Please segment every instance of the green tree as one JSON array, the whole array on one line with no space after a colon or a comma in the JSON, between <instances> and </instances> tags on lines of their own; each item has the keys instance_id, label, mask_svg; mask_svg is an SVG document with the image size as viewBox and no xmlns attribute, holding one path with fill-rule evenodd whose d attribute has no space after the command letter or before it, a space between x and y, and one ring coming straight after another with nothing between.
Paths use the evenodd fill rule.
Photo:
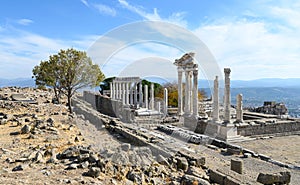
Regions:
<instances>
[{"instance_id":1,"label":"green tree","mask_svg":"<svg viewBox=\"0 0 300 185\"><path fill-rule=\"evenodd\" d=\"M73 49L62 50L57 54L50 56L48 61L42 61L39 65L34 67L33 72L33 76L35 79L37 85L44 85L52 87L60 93L62 93L67 96L69 112L72 112L71 103L71 99L74 94L78 89L86 87L93 87L98 86L103 79L104 79L104 75L101 71L98 65L92 63L92 60L86 54L86 52L76 50L72 48Z\"/></svg>"}]
</instances>

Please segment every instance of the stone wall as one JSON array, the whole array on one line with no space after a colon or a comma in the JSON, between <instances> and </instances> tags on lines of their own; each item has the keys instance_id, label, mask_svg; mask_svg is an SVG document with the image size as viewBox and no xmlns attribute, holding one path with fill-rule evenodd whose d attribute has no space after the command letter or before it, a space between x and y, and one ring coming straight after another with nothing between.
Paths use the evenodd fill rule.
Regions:
<instances>
[{"instance_id":1,"label":"stone wall","mask_svg":"<svg viewBox=\"0 0 300 185\"><path fill-rule=\"evenodd\" d=\"M288 133L300 131L300 123L298 120L297 122L293 121L285 121L287 122L271 123L263 123L250 125L240 126L237 127L237 134L244 136L262 135L267 134L286 133Z\"/></svg>"},{"instance_id":2,"label":"stone wall","mask_svg":"<svg viewBox=\"0 0 300 185\"><path fill-rule=\"evenodd\" d=\"M83 96L83 100L91 104L92 107L101 113L107 115L111 117L115 117L120 118L123 122L130 123L134 121L134 112L130 112L132 111L128 108L125 108L122 103L121 101L116 100L112 100L111 98L104 96L100 95L102 94L86 91L84 91Z\"/></svg>"}]
</instances>

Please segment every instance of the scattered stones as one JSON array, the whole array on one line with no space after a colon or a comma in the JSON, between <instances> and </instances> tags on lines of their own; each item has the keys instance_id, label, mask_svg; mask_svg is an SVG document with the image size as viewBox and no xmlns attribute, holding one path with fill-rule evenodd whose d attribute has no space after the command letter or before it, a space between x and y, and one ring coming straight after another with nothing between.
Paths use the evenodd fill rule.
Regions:
<instances>
[{"instance_id":1,"label":"scattered stones","mask_svg":"<svg viewBox=\"0 0 300 185\"><path fill-rule=\"evenodd\" d=\"M19 165L15 167L11 170L14 171L23 171L26 167L23 165Z\"/></svg>"},{"instance_id":2,"label":"scattered stones","mask_svg":"<svg viewBox=\"0 0 300 185\"><path fill-rule=\"evenodd\" d=\"M121 149L126 152L130 150L131 146L129 143L124 143L121 145Z\"/></svg>"},{"instance_id":3,"label":"scattered stones","mask_svg":"<svg viewBox=\"0 0 300 185\"><path fill-rule=\"evenodd\" d=\"M84 174L87 176L94 177L95 178L99 176L101 172L101 169L97 167L92 167L88 169L90 170L86 173Z\"/></svg>"},{"instance_id":4,"label":"scattered stones","mask_svg":"<svg viewBox=\"0 0 300 185\"><path fill-rule=\"evenodd\" d=\"M291 176L290 172L286 171L285 172L281 172L273 174L262 173L261 172L257 178L257 182L261 182L260 183L269 185L274 184L289 184L290 182Z\"/></svg>"},{"instance_id":5,"label":"scattered stones","mask_svg":"<svg viewBox=\"0 0 300 185\"><path fill-rule=\"evenodd\" d=\"M180 183L182 185L193 185L197 184L204 185L210 185L210 183L206 180L190 175L186 175L188 174L185 175L181 178Z\"/></svg>"},{"instance_id":6,"label":"scattered stones","mask_svg":"<svg viewBox=\"0 0 300 185\"><path fill-rule=\"evenodd\" d=\"M21 130L21 134L26 134L30 133L31 129L31 126L27 125L24 125Z\"/></svg>"}]
</instances>

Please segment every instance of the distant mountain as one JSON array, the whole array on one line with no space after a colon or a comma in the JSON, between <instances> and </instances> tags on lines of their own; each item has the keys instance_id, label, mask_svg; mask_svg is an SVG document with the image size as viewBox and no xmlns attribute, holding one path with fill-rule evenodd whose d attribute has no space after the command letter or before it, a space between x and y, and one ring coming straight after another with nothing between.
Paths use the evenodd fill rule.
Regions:
<instances>
[{"instance_id":1,"label":"distant mountain","mask_svg":"<svg viewBox=\"0 0 300 185\"><path fill-rule=\"evenodd\" d=\"M266 79L248 80L250 81L244 80L231 80L231 87L234 88L238 88L259 87L300 87L300 78L290 78L286 79L276 78L264 78ZM11 86L30 87L34 87L35 85L34 79L30 78L5 79L0 79L0 87ZM213 81L211 81L200 79L198 83L199 88L206 88L213 87ZM160 78L150 78L146 80L157 82L161 84L168 82L166 81L173 82L177 80L178 79L168 79L168 80ZM223 89L223 83L225 82L220 81L219 83L219 87Z\"/></svg>"},{"instance_id":2,"label":"distant mountain","mask_svg":"<svg viewBox=\"0 0 300 185\"><path fill-rule=\"evenodd\" d=\"M300 78L290 78L286 79L276 78L264 78L266 79L261 79L245 81L241 80L232 80L231 85L233 87L237 87L235 88L242 87L300 87Z\"/></svg>"},{"instance_id":3,"label":"distant mountain","mask_svg":"<svg viewBox=\"0 0 300 185\"><path fill-rule=\"evenodd\" d=\"M8 79L1 79L0 77L0 87L14 86L23 87L35 87L35 83L34 79L30 78L24 78Z\"/></svg>"}]
</instances>

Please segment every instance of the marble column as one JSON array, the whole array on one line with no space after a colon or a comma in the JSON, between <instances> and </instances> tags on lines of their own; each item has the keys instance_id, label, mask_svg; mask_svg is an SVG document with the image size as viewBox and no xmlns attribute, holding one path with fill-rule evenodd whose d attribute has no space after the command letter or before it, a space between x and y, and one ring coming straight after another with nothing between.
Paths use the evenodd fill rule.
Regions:
<instances>
[{"instance_id":1,"label":"marble column","mask_svg":"<svg viewBox=\"0 0 300 185\"><path fill-rule=\"evenodd\" d=\"M193 72L193 115L198 116L198 69L195 69Z\"/></svg>"},{"instance_id":2,"label":"marble column","mask_svg":"<svg viewBox=\"0 0 300 185\"><path fill-rule=\"evenodd\" d=\"M126 103L126 82L122 82L122 102L124 106Z\"/></svg>"},{"instance_id":3,"label":"marble column","mask_svg":"<svg viewBox=\"0 0 300 185\"><path fill-rule=\"evenodd\" d=\"M150 90L150 109L153 110L154 110L154 85L155 84L151 83Z\"/></svg>"},{"instance_id":4,"label":"marble column","mask_svg":"<svg viewBox=\"0 0 300 185\"><path fill-rule=\"evenodd\" d=\"M164 110L164 116L167 116L168 112L168 92L167 88L164 88L164 107L163 105L164 109L163 112Z\"/></svg>"},{"instance_id":5,"label":"marble column","mask_svg":"<svg viewBox=\"0 0 300 185\"><path fill-rule=\"evenodd\" d=\"M144 96L145 108L148 109L149 108L148 105L148 85L144 85Z\"/></svg>"},{"instance_id":6,"label":"marble column","mask_svg":"<svg viewBox=\"0 0 300 185\"><path fill-rule=\"evenodd\" d=\"M183 105L182 89L182 68L179 68L178 66L178 114L180 117L183 113L183 110L182 105L183 107L182 103Z\"/></svg>"},{"instance_id":7,"label":"marble column","mask_svg":"<svg viewBox=\"0 0 300 185\"><path fill-rule=\"evenodd\" d=\"M189 98L190 106L189 111L190 109L190 114L192 114L193 108L193 102L194 104L193 99L193 90L192 77L193 73L191 70L189 73Z\"/></svg>"},{"instance_id":8,"label":"marble column","mask_svg":"<svg viewBox=\"0 0 300 185\"><path fill-rule=\"evenodd\" d=\"M189 88L190 90L189 83L189 71L185 71L185 103L184 112L185 114L189 114L190 113L190 109L189 94Z\"/></svg>"},{"instance_id":9,"label":"marble column","mask_svg":"<svg viewBox=\"0 0 300 185\"><path fill-rule=\"evenodd\" d=\"M110 98L113 99L113 86L111 81L110 84Z\"/></svg>"},{"instance_id":10,"label":"marble column","mask_svg":"<svg viewBox=\"0 0 300 185\"><path fill-rule=\"evenodd\" d=\"M219 121L219 86L218 77L217 75L214 81L214 85L213 100L213 120L215 121Z\"/></svg>"},{"instance_id":11,"label":"marble column","mask_svg":"<svg viewBox=\"0 0 300 185\"><path fill-rule=\"evenodd\" d=\"M134 104L133 100L133 96L134 86L133 87L131 82L130 85L130 105L133 105Z\"/></svg>"},{"instance_id":12,"label":"marble column","mask_svg":"<svg viewBox=\"0 0 300 185\"><path fill-rule=\"evenodd\" d=\"M137 97L138 93L137 95L138 91L137 93L137 83L135 83L134 86L134 105L137 106L138 102Z\"/></svg>"},{"instance_id":13,"label":"marble column","mask_svg":"<svg viewBox=\"0 0 300 185\"><path fill-rule=\"evenodd\" d=\"M238 122L242 122L243 120L243 111L242 109L243 105L242 101L243 97L242 94L238 94L236 98L236 104L237 102L236 109L236 121Z\"/></svg>"},{"instance_id":14,"label":"marble column","mask_svg":"<svg viewBox=\"0 0 300 185\"><path fill-rule=\"evenodd\" d=\"M226 123L230 123L230 117L231 119L230 110L231 103L230 86L230 72L231 72L230 68L224 68L225 79L224 102L224 122Z\"/></svg>"},{"instance_id":15,"label":"marble column","mask_svg":"<svg viewBox=\"0 0 300 185\"><path fill-rule=\"evenodd\" d=\"M160 114L161 110L161 102L156 102L156 109Z\"/></svg>"},{"instance_id":16,"label":"marble column","mask_svg":"<svg viewBox=\"0 0 300 185\"><path fill-rule=\"evenodd\" d=\"M143 105L143 97L142 84L142 80L139 84L139 106L142 107Z\"/></svg>"},{"instance_id":17,"label":"marble column","mask_svg":"<svg viewBox=\"0 0 300 185\"><path fill-rule=\"evenodd\" d=\"M115 98L116 100L119 99L119 86L117 82L115 82Z\"/></svg>"},{"instance_id":18,"label":"marble column","mask_svg":"<svg viewBox=\"0 0 300 185\"><path fill-rule=\"evenodd\" d=\"M122 100L122 83L120 82L118 82L119 86L119 95L118 99L121 100Z\"/></svg>"},{"instance_id":19,"label":"marble column","mask_svg":"<svg viewBox=\"0 0 300 185\"><path fill-rule=\"evenodd\" d=\"M129 91L130 87L130 85L127 81L125 84L125 94L126 92L125 99L125 104L128 105L129 105L129 96L130 92L129 94L130 89Z\"/></svg>"}]
</instances>

